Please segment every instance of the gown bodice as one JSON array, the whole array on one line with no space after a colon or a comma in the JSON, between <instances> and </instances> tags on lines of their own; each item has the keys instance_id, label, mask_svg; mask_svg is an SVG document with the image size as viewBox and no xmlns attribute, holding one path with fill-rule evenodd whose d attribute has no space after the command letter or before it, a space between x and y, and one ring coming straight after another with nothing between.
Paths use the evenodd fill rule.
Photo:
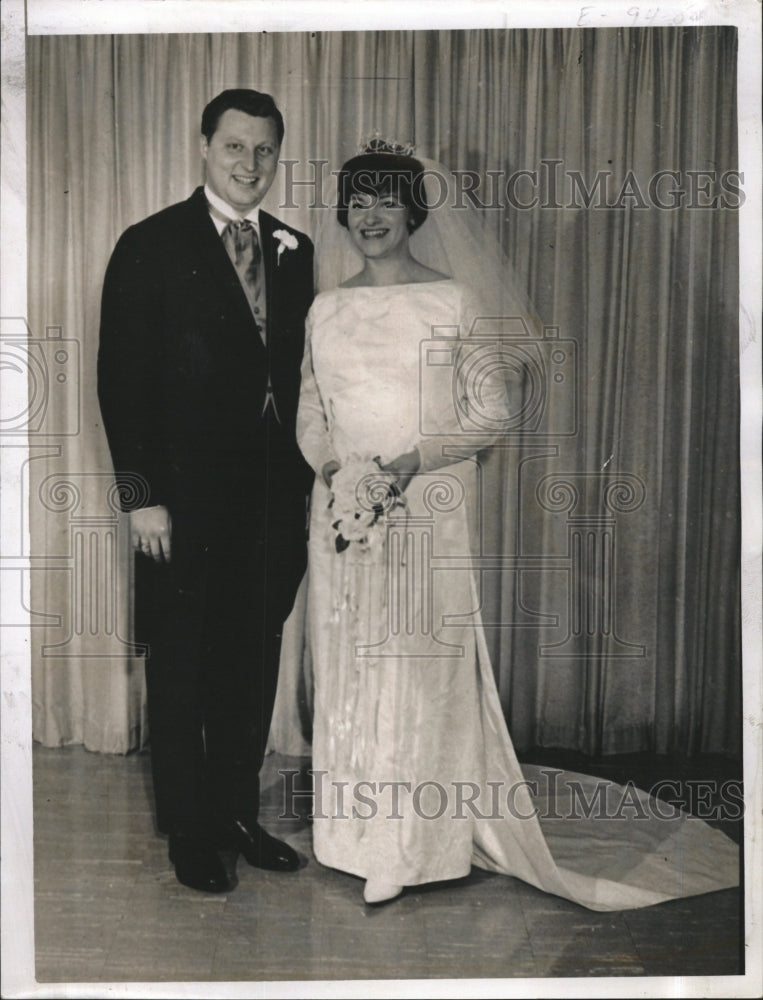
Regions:
<instances>
[{"instance_id":1,"label":"gown bodice","mask_svg":"<svg viewBox=\"0 0 763 1000\"><path fill-rule=\"evenodd\" d=\"M320 389L334 453L341 460L351 454L381 457L383 463L412 448L437 420L438 409L448 408L452 372L434 371L427 361L426 344L444 335L453 336L458 328L467 326L470 309L470 297L464 286L450 279L427 283L341 288L317 296L310 314L314 374Z\"/></svg>"}]
</instances>

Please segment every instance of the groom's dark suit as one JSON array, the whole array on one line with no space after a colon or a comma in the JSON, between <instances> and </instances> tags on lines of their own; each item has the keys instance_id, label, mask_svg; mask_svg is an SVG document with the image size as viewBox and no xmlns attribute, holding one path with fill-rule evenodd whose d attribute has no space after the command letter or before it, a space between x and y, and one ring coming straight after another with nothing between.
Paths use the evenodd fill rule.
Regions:
<instances>
[{"instance_id":1,"label":"groom's dark suit","mask_svg":"<svg viewBox=\"0 0 763 1000\"><path fill-rule=\"evenodd\" d=\"M275 695L281 627L290 610L305 564L306 498L313 478L296 445L295 428L305 317L313 296L312 243L261 210L259 220L267 299L267 346L263 345L239 279L210 215L202 187L189 198L129 228L119 240L108 267L103 291L98 394L125 510L163 504L172 518L172 558L167 565L137 558L138 639L150 643L147 671L150 736L159 829L205 836L215 815L235 816L255 824L258 806L258 781ZM272 235L275 228L293 234L298 246L287 247ZM269 377L275 402L263 413Z\"/></svg>"}]
</instances>

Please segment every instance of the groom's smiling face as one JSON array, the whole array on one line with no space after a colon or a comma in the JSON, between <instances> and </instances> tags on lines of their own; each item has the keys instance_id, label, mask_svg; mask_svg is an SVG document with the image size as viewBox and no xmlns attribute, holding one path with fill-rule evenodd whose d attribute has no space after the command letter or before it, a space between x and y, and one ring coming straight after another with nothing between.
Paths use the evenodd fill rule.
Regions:
<instances>
[{"instance_id":1,"label":"groom's smiling face","mask_svg":"<svg viewBox=\"0 0 763 1000\"><path fill-rule=\"evenodd\" d=\"M256 117L235 109L228 109L220 117L215 131L209 140L202 136L201 151L206 163L207 183L212 191L243 216L261 202L272 184L277 168L280 149L276 125L272 118Z\"/></svg>"}]
</instances>

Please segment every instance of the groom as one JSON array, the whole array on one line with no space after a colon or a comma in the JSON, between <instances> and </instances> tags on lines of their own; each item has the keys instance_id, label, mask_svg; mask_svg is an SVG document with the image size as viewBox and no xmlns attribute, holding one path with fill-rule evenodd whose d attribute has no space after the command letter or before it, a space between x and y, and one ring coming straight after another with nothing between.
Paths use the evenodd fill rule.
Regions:
<instances>
[{"instance_id":1,"label":"groom","mask_svg":"<svg viewBox=\"0 0 763 1000\"><path fill-rule=\"evenodd\" d=\"M103 288L98 375L99 399L124 511L129 511L132 545L140 554L136 567L136 638L148 644L146 671L152 765L158 829L169 834L169 853L179 882L198 890L220 893L234 887L217 850L235 846L253 866L280 871L297 869L297 853L258 826L259 772L263 759L275 695L282 628L305 568L306 500L313 476L297 449L295 429L305 317L313 296L312 243L258 207L275 178L285 125L271 96L251 90L225 90L202 113L201 155L206 162L206 183L188 198L129 228L116 243Z\"/></svg>"}]
</instances>

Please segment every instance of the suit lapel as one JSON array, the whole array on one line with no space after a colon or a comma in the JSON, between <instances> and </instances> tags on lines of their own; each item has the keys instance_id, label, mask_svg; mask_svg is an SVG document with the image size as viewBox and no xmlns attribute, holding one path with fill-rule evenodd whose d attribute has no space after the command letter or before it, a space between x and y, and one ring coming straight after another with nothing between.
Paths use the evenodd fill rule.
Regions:
<instances>
[{"instance_id":1,"label":"suit lapel","mask_svg":"<svg viewBox=\"0 0 763 1000\"><path fill-rule=\"evenodd\" d=\"M275 318L278 314L278 298L280 290L278 270L277 243L273 236L276 220L267 213L261 210L259 215L260 232L265 273L269 340L272 332L275 328Z\"/></svg>"}]
</instances>

